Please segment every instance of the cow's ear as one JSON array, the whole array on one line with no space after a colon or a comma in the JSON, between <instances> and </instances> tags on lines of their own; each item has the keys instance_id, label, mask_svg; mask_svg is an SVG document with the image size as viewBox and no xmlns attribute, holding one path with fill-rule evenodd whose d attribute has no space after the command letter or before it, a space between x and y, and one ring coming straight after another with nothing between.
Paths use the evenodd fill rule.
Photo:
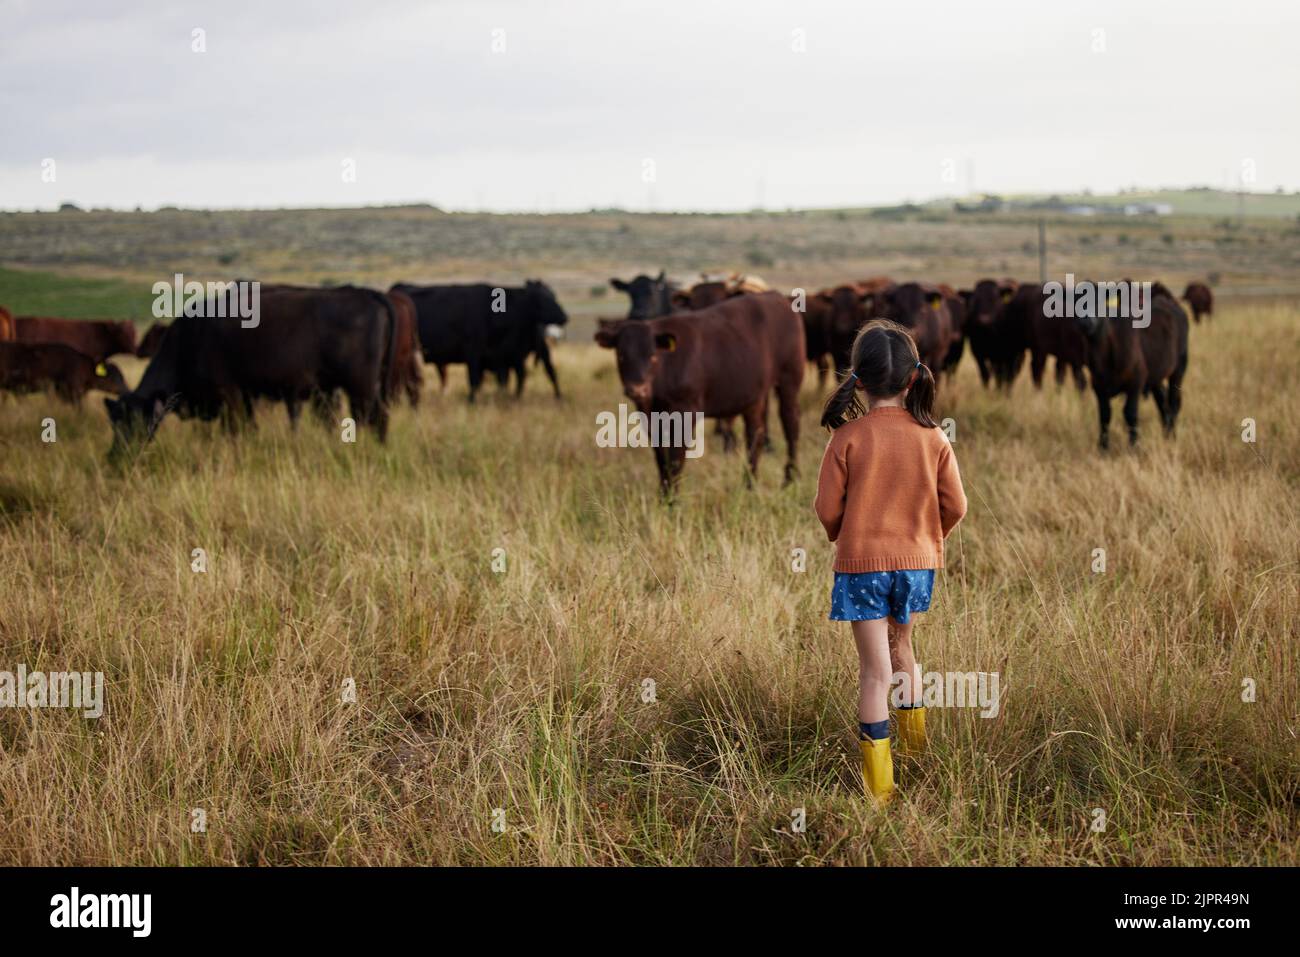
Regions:
<instances>
[{"instance_id":1,"label":"cow's ear","mask_svg":"<svg viewBox=\"0 0 1300 957\"><path fill-rule=\"evenodd\" d=\"M662 269L661 270L656 279L656 282L661 283L665 281L666 277L666 270Z\"/></svg>"},{"instance_id":2,"label":"cow's ear","mask_svg":"<svg viewBox=\"0 0 1300 957\"><path fill-rule=\"evenodd\" d=\"M826 290L821 290L815 294L814 298L818 301L826 305L830 305L833 301L830 292Z\"/></svg>"},{"instance_id":3,"label":"cow's ear","mask_svg":"<svg viewBox=\"0 0 1300 957\"><path fill-rule=\"evenodd\" d=\"M655 342L656 348L672 352L677 348L677 340L676 336L670 333L660 333L655 336Z\"/></svg>"},{"instance_id":4,"label":"cow's ear","mask_svg":"<svg viewBox=\"0 0 1300 957\"><path fill-rule=\"evenodd\" d=\"M629 288L626 282L617 278L611 278L610 281L611 286L617 290L621 291L625 291Z\"/></svg>"}]
</instances>

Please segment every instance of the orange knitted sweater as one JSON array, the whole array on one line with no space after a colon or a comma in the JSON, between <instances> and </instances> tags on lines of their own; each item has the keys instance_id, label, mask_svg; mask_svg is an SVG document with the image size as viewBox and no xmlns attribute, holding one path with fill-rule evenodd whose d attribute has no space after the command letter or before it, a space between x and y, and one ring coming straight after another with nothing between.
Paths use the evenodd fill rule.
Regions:
<instances>
[{"instance_id":1,"label":"orange knitted sweater","mask_svg":"<svg viewBox=\"0 0 1300 957\"><path fill-rule=\"evenodd\" d=\"M852 573L944 567L943 540L966 512L967 504L952 447L940 429L922 427L904 407L879 407L836 428L828 444L819 473L815 510L831 541L836 542L835 571Z\"/></svg>"}]
</instances>

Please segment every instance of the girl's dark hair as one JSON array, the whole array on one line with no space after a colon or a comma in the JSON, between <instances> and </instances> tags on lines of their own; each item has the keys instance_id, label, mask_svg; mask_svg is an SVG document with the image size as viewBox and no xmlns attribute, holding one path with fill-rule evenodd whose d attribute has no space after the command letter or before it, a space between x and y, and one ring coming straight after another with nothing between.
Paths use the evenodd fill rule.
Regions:
<instances>
[{"instance_id":1,"label":"girl's dark hair","mask_svg":"<svg viewBox=\"0 0 1300 957\"><path fill-rule=\"evenodd\" d=\"M860 383L869 398L886 398L898 395L911 385L905 401L906 409L920 425L930 428L938 427L932 413L936 389L932 371L920 361L914 341L906 328L890 320L874 320L865 324L856 336L851 351L850 372L827 400L821 420L822 426L832 430L867 411L857 391Z\"/></svg>"}]
</instances>

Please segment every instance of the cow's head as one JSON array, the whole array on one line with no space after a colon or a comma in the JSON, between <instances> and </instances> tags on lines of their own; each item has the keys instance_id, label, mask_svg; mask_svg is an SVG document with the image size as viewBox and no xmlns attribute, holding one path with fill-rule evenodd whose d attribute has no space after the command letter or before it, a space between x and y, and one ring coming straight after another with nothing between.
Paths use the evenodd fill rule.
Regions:
<instances>
[{"instance_id":1,"label":"cow's head","mask_svg":"<svg viewBox=\"0 0 1300 957\"><path fill-rule=\"evenodd\" d=\"M559 303L552 289L545 282L530 279L525 282L525 291L531 316L539 326L564 326L567 322L567 315Z\"/></svg>"},{"instance_id":2,"label":"cow's head","mask_svg":"<svg viewBox=\"0 0 1300 957\"><path fill-rule=\"evenodd\" d=\"M940 291L914 282L907 282L887 291L883 297L883 310L876 312L878 316L891 319L908 328L915 328L926 310L938 310L943 306L944 297Z\"/></svg>"},{"instance_id":3,"label":"cow's head","mask_svg":"<svg viewBox=\"0 0 1300 957\"><path fill-rule=\"evenodd\" d=\"M984 328L992 326L997 315L1012 298L1014 294L1014 288L1005 282L1001 282L991 279L983 279L976 283L972 290L962 290L961 296L966 309L967 323Z\"/></svg>"},{"instance_id":4,"label":"cow's head","mask_svg":"<svg viewBox=\"0 0 1300 957\"><path fill-rule=\"evenodd\" d=\"M642 274L629 281L611 277L610 283L613 288L627 294L631 300L628 319L644 319L667 314L671 309L671 287L667 281L665 272L661 270L657 277L652 277Z\"/></svg>"},{"instance_id":5,"label":"cow's head","mask_svg":"<svg viewBox=\"0 0 1300 957\"><path fill-rule=\"evenodd\" d=\"M121 396L129 392L129 388L119 367L112 362L98 364L95 369L95 376L94 387L102 391L108 392L114 395Z\"/></svg>"},{"instance_id":6,"label":"cow's head","mask_svg":"<svg viewBox=\"0 0 1300 957\"><path fill-rule=\"evenodd\" d=\"M603 347L615 349L619 374L624 387L624 392L641 410L649 407L653 393L654 380L664 355L675 351L678 343L675 334L658 326L653 320L647 321L620 320L616 321L602 320L595 336L596 342Z\"/></svg>"},{"instance_id":7,"label":"cow's head","mask_svg":"<svg viewBox=\"0 0 1300 957\"><path fill-rule=\"evenodd\" d=\"M118 459L124 454L149 442L166 413L168 405L161 396L144 396L137 392L127 392L117 399L105 398L105 404L113 430L113 442L109 452L110 461Z\"/></svg>"}]
</instances>

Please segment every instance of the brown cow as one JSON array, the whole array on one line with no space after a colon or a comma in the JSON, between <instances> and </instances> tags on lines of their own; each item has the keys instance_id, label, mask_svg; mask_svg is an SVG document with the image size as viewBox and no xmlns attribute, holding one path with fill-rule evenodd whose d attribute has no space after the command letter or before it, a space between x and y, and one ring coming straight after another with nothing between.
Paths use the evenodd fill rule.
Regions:
<instances>
[{"instance_id":1,"label":"brown cow","mask_svg":"<svg viewBox=\"0 0 1300 957\"><path fill-rule=\"evenodd\" d=\"M1007 334L1007 325L997 322L1005 306L1011 301L1018 287L1016 280L980 279L971 290L963 290L959 293L965 308L964 333L969 341L972 355L976 362L982 384L987 387L991 380L1000 388L1009 388L1019 369L1018 356L1022 359L1025 346L1024 341L1014 342Z\"/></svg>"},{"instance_id":2,"label":"brown cow","mask_svg":"<svg viewBox=\"0 0 1300 957\"><path fill-rule=\"evenodd\" d=\"M0 388L16 393L52 390L62 399L71 404L79 404L88 390L95 389L117 395L127 393L128 387L118 367L111 363L99 363L69 346L56 343L25 343L8 341L0 343Z\"/></svg>"},{"instance_id":3,"label":"brown cow","mask_svg":"<svg viewBox=\"0 0 1300 957\"><path fill-rule=\"evenodd\" d=\"M16 320L16 341L28 343L60 343L71 347L100 363L118 353L135 354L137 342L135 325L126 321L94 320L75 320L44 317L18 316Z\"/></svg>"},{"instance_id":4,"label":"brown cow","mask_svg":"<svg viewBox=\"0 0 1300 957\"><path fill-rule=\"evenodd\" d=\"M1213 311L1213 298L1210 288L1205 284L1198 281L1192 281L1186 287L1182 297L1187 302L1191 308L1194 319L1198 324L1203 316L1210 317Z\"/></svg>"},{"instance_id":5,"label":"brown cow","mask_svg":"<svg viewBox=\"0 0 1300 957\"><path fill-rule=\"evenodd\" d=\"M889 318L908 329L914 340L922 362L936 375L944 369L951 349L959 335L949 301L951 297L938 287L914 282L908 282L887 289L868 298L867 304L874 309L873 318Z\"/></svg>"},{"instance_id":6,"label":"brown cow","mask_svg":"<svg viewBox=\"0 0 1300 957\"><path fill-rule=\"evenodd\" d=\"M1158 292L1153 288L1149 326L1136 329L1132 318L1106 318L1095 315L1077 317L1073 322L1087 339L1087 353L1093 388L1098 401L1100 430L1099 445L1103 450L1109 448L1110 399L1121 392L1125 397L1123 411L1131 446L1138 440L1138 409L1140 396L1152 394L1167 435L1172 435L1181 406L1181 385L1188 362L1188 317L1175 300L1162 286Z\"/></svg>"},{"instance_id":7,"label":"brown cow","mask_svg":"<svg viewBox=\"0 0 1300 957\"><path fill-rule=\"evenodd\" d=\"M417 326L417 311L414 301L406 293L391 288L387 294L394 307L395 325L394 334L396 338L392 363L386 373L385 400L390 401L400 391L404 391L412 408L418 406L423 380ZM445 383L445 371L442 377Z\"/></svg>"},{"instance_id":8,"label":"brown cow","mask_svg":"<svg viewBox=\"0 0 1300 957\"><path fill-rule=\"evenodd\" d=\"M1064 382L1067 369L1072 375L1076 386L1081 392L1087 385L1084 369L1088 363L1088 343L1077 325L1061 318L1047 316L1043 307L1047 296L1042 285L1026 284L1020 287L1006 307L1011 327L1025 330L1025 341L1030 353L1032 381L1036 389L1041 387L1048 356L1055 356L1055 379L1059 387Z\"/></svg>"},{"instance_id":9,"label":"brown cow","mask_svg":"<svg viewBox=\"0 0 1300 957\"><path fill-rule=\"evenodd\" d=\"M817 367L819 390L824 390L826 378L833 362L830 335L831 302L830 297L831 290L825 289L815 293L806 295L804 301L803 320L805 329L806 359ZM796 301L792 295L791 301L793 309Z\"/></svg>"},{"instance_id":10,"label":"brown cow","mask_svg":"<svg viewBox=\"0 0 1300 957\"><path fill-rule=\"evenodd\" d=\"M805 369L806 353L803 323L786 297L774 291L734 297L700 311L653 319L604 322L595 337L599 345L616 350L619 373L626 393L641 413L699 413L708 417L744 416L751 477L755 472L764 445L766 408L771 391L776 389L787 450L785 480L788 484L795 476L799 427L798 395ZM655 447L661 490L670 495L678 480L687 450L680 442L676 447Z\"/></svg>"},{"instance_id":11,"label":"brown cow","mask_svg":"<svg viewBox=\"0 0 1300 957\"><path fill-rule=\"evenodd\" d=\"M166 322L158 321L151 326L140 340L135 353L138 358L151 358L158 353L169 326Z\"/></svg>"},{"instance_id":12,"label":"brown cow","mask_svg":"<svg viewBox=\"0 0 1300 957\"><path fill-rule=\"evenodd\" d=\"M11 341L15 339L15 327L14 318L11 312L3 306L0 306L0 342L5 341Z\"/></svg>"}]
</instances>

